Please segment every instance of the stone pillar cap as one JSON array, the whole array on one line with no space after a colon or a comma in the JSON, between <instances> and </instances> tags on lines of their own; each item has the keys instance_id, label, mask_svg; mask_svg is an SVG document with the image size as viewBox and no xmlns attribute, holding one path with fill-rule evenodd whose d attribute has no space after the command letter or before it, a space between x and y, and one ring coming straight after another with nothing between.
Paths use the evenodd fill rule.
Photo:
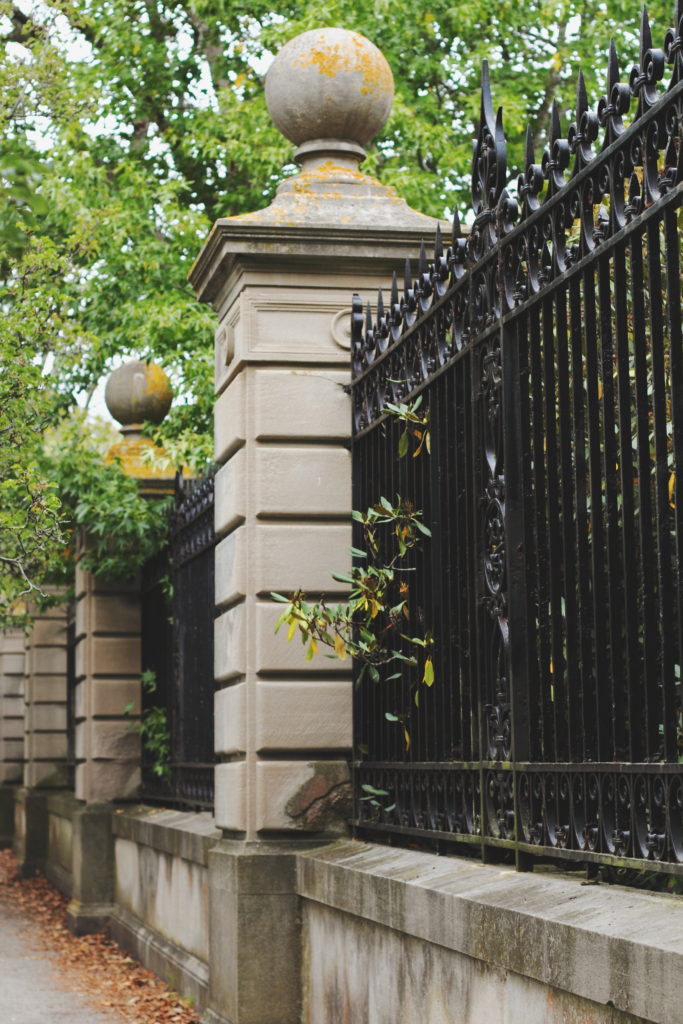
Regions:
<instances>
[{"instance_id":1,"label":"stone pillar cap","mask_svg":"<svg viewBox=\"0 0 683 1024\"><path fill-rule=\"evenodd\" d=\"M239 221L276 230L290 226L331 229L347 225L360 231L372 227L401 231L410 229L428 236L434 233L438 221L411 209L395 190L359 170L367 145L383 127L391 111L394 89L392 70L379 49L361 34L335 26L306 31L288 42L277 54L266 76L266 102L275 126L298 147L293 157L301 165L301 173L283 180L272 203L264 210L237 215L218 224Z\"/></svg>"}]
</instances>

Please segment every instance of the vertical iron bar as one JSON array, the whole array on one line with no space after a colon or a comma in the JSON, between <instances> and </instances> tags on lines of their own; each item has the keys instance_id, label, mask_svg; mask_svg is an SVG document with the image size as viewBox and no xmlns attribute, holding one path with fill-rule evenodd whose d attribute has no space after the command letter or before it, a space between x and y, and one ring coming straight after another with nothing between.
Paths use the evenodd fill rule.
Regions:
<instances>
[{"instance_id":1,"label":"vertical iron bar","mask_svg":"<svg viewBox=\"0 0 683 1024\"><path fill-rule=\"evenodd\" d=\"M675 535L673 552L675 588L676 626L676 642L674 655L677 668L676 677L677 692L675 700L679 706L683 706L683 483L680 483L683 472L683 361L681 251L681 202L675 208L668 206L665 211L664 222L666 253L668 315L670 332L670 385L672 458L673 466L674 523ZM683 754L680 748L676 751L679 757Z\"/></svg>"},{"instance_id":2,"label":"vertical iron bar","mask_svg":"<svg viewBox=\"0 0 683 1024\"><path fill-rule=\"evenodd\" d=\"M643 678L642 744L637 759L651 758L656 755L659 744L659 715L655 710L659 705L659 686L658 657L656 538L654 532L651 477L652 460L650 450L650 401L648 393L647 330L644 289L645 278L643 263L643 235L639 232L631 235L630 243L631 263L631 285L636 411L637 462L639 507L638 512L641 579L641 617L643 625Z\"/></svg>"},{"instance_id":3,"label":"vertical iron bar","mask_svg":"<svg viewBox=\"0 0 683 1024\"><path fill-rule=\"evenodd\" d=\"M544 384L539 303L535 303L530 314L530 364L532 388L533 428L533 485L535 540L535 556L533 560L535 573L536 617L535 625L537 633L536 656L539 685L536 707L540 728L540 741L537 759L549 761L555 759L555 745L553 739L553 708L551 698L552 675L550 667L552 658L549 581L550 566L547 501L548 488L546 470L546 434L544 428Z\"/></svg>"},{"instance_id":4,"label":"vertical iron bar","mask_svg":"<svg viewBox=\"0 0 683 1024\"><path fill-rule=\"evenodd\" d=\"M615 691L621 704L628 708L628 726L625 738L625 749L616 752L620 759L637 760L641 747L638 737L642 722L642 687L640 646L638 639L638 574L639 562L635 523L632 401L631 397L629 332L627 302L628 284L626 269L626 244L620 241L612 246L615 302L615 329L616 339L619 445L622 515L622 560L624 603L624 647L625 661L623 681L615 679Z\"/></svg>"},{"instance_id":5,"label":"vertical iron bar","mask_svg":"<svg viewBox=\"0 0 683 1024\"><path fill-rule=\"evenodd\" d=\"M560 506L560 488L558 470L558 455L556 409L555 366L555 328L552 297L546 297L543 302L543 358L546 465L549 550L548 575L548 588L550 601L551 657L552 662L550 692L553 711L553 752L552 761L563 761L568 759L568 726L565 713L565 668L563 648L562 601L561 582L562 578L561 549L562 538L558 525L558 510Z\"/></svg>"},{"instance_id":6,"label":"vertical iron bar","mask_svg":"<svg viewBox=\"0 0 683 1024\"><path fill-rule=\"evenodd\" d=\"M564 622L563 626L564 662L566 666L566 677L563 698L567 716L568 736L568 761L582 757L582 738L579 670L576 639L578 632L576 589L576 569L574 540L575 522L573 484L573 448L572 420L570 400L570 378L567 321L567 284L560 284L555 291L557 355L557 378L561 481L561 492L560 515L562 543L562 564L554 570L564 579Z\"/></svg>"},{"instance_id":7,"label":"vertical iron bar","mask_svg":"<svg viewBox=\"0 0 683 1024\"><path fill-rule=\"evenodd\" d=\"M674 602L674 589L672 585L671 514L668 491L669 476L667 442L667 397L665 375L665 328L663 314L660 238L661 221L650 219L647 228L648 250L648 279L650 295L650 318L652 355L654 438L656 474L655 483L657 531L658 535L659 619L661 662L660 666L662 747L664 759L671 762L676 759L675 688L674 675L674 647L670 620Z\"/></svg>"},{"instance_id":8,"label":"vertical iron bar","mask_svg":"<svg viewBox=\"0 0 683 1024\"><path fill-rule=\"evenodd\" d=\"M612 285L609 260L605 254L598 262L600 330L603 398L603 463L605 512L607 541L607 577L610 632L610 670L608 684L610 692L611 736L611 749L604 752L606 761L619 757L618 752L625 750L625 733L624 708L620 701L619 682L624 672L622 651L623 637L622 621L620 611L623 606L620 546L620 527L618 475L618 454L616 440L614 378L614 359L612 335Z\"/></svg>"},{"instance_id":9,"label":"vertical iron bar","mask_svg":"<svg viewBox=\"0 0 683 1024\"><path fill-rule=\"evenodd\" d=\"M570 279L569 298L571 325L571 356L574 474L574 489L576 506L575 547L579 619L578 650L579 654L578 691L576 697L580 709L581 739L574 752L574 756L595 757L596 742L595 738L596 726L594 710L591 698L594 688L592 647L593 641L590 590L590 564L587 495L586 423L584 381L584 327L580 277L576 274Z\"/></svg>"},{"instance_id":10,"label":"vertical iron bar","mask_svg":"<svg viewBox=\"0 0 683 1024\"><path fill-rule=\"evenodd\" d=\"M592 599L592 621L594 636L594 690L589 710L596 718L596 748L594 756L600 762L611 758L611 712L608 674L609 670L609 616L606 612L607 593L606 574L607 553L603 514L603 497L600 416L601 399L598 348L598 333L594 271L590 267L584 272L583 280L586 345L585 353L588 420Z\"/></svg>"},{"instance_id":11,"label":"vertical iron bar","mask_svg":"<svg viewBox=\"0 0 683 1024\"><path fill-rule=\"evenodd\" d=\"M530 630L526 575L528 558L525 515L526 461L528 450L528 426L529 420L527 374L527 318L519 315L515 319L502 325L501 331L503 430L506 491L505 504L505 521L510 667L509 691L511 707L513 761L529 760L531 749L529 691L529 642Z\"/></svg>"}]
</instances>

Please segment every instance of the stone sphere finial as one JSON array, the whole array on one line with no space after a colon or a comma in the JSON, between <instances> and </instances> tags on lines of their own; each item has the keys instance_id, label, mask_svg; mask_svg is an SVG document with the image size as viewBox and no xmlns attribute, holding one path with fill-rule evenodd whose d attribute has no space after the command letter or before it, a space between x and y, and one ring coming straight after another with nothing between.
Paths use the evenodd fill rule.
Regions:
<instances>
[{"instance_id":1,"label":"stone sphere finial","mask_svg":"<svg viewBox=\"0 0 683 1024\"><path fill-rule=\"evenodd\" d=\"M120 424L124 433L128 433L146 421L156 424L160 424L168 412L174 395L167 374L156 364L133 359L114 370L109 377L105 389L105 402L110 413Z\"/></svg>"},{"instance_id":2,"label":"stone sphere finial","mask_svg":"<svg viewBox=\"0 0 683 1024\"><path fill-rule=\"evenodd\" d=\"M295 155L300 163L306 155L321 151L344 152L359 161L366 157L364 148L385 124L391 110L394 90L393 75L384 55L367 39L355 31L329 27L305 32L291 40L279 51L266 75L266 101L273 121L282 134L300 147Z\"/></svg>"}]
</instances>

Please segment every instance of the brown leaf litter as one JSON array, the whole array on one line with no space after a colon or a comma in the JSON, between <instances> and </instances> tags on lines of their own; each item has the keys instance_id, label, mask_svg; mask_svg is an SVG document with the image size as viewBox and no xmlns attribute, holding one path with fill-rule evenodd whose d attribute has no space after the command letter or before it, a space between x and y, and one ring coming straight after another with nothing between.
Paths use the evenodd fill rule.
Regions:
<instances>
[{"instance_id":1,"label":"brown leaf litter","mask_svg":"<svg viewBox=\"0 0 683 1024\"><path fill-rule=\"evenodd\" d=\"M0 901L4 901L15 911L39 926L35 931L38 942L58 958L65 983L86 997L101 1012L114 1012L131 1024L199 1024L199 1015L183 999L150 971L142 967L104 933L75 937L66 927L66 898L39 873L29 878L20 878L16 860L11 850L0 850Z\"/></svg>"}]
</instances>

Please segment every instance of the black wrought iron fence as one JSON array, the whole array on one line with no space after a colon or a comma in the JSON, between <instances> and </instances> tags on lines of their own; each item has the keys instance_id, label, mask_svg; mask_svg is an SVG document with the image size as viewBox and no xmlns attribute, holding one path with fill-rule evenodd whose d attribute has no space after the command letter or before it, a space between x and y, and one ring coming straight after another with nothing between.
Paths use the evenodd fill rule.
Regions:
<instances>
[{"instance_id":1,"label":"black wrought iron fence","mask_svg":"<svg viewBox=\"0 0 683 1024\"><path fill-rule=\"evenodd\" d=\"M575 120L565 137L554 107L547 149L538 163L529 143L515 198L508 189L502 113L493 111L486 64L472 178L473 223L465 238L456 220L449 246L437 236L432 259L420 253L417 278L408 264L401 295L395 279L388 302L380 295L375 312L354 299L352 338L354 429L354 508L399 494L421 510L434 535L412 554L411 622L435 635L435 681L406 712L414 681L407 666L398 679L361 683L355 702L356 760L356 828L359 834L417 836L441 843L475 844L486 857L503 848L515 852L519 863L542 855L683 873L683 789L681 689L683 510L678 483L683 467L683 353L681 329L681 276L683 213L683 10L676 4L675 25L657 50L644 12L639 63L622 83L614 45L610 48L606 92L593 111L579 77ZM386 414L386 401L409 403L420 394L428 411L432 454L397 456L400 424ZM396 723L410 721L410 748Z\"/></svg>"},{"instance_id":2,"label":"black wrought iron fence","mask_svg":"<svg viewBox=\"0 0 683 1024\"><path fill-rule=\"evenodd\" d=\"M213 768L215 761L213 735L214 668L213 664L214 574L214 471L193 479L177 476L174 506L170 517L168 546L145 565L142 584L142 658L143 668L142 707L143 723L142 797L205 809L213 807ZM168 743L168 757L160 753L159 746Z\"/></svg>"}]
</instances>

